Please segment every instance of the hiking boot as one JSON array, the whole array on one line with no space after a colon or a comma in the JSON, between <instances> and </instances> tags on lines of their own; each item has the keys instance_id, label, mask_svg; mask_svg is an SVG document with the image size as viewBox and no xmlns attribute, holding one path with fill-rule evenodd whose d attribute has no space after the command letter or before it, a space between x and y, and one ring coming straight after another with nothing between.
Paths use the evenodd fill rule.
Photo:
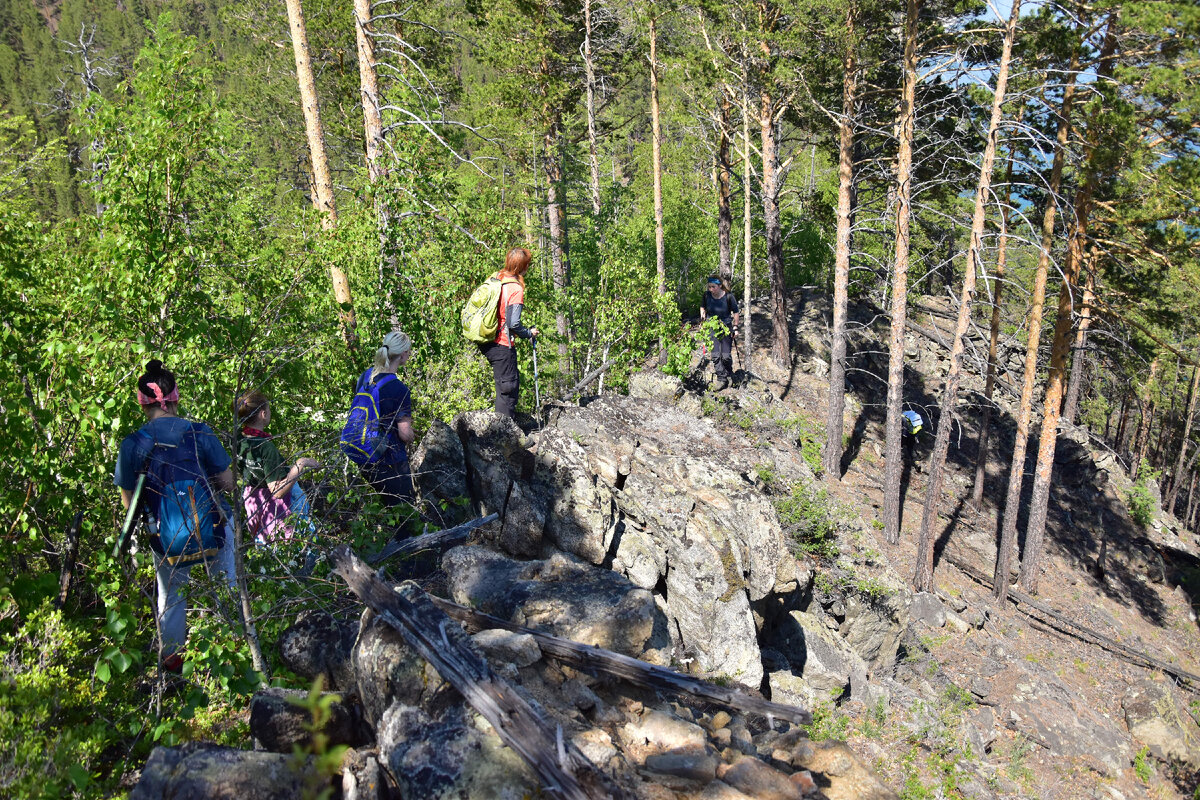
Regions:
<instances>
[{"instance_id":1,"label":"hiking boot","mask_svg":"<svg viewBox=\"0 0 1200 800\"><path fill-rule=\"evenodd\" d=\"M181 654L175 653L164 658L161 663L161 668L163 671L175 674L181 674L183 663L183 658Z\"/></svg>"}]
</instances>

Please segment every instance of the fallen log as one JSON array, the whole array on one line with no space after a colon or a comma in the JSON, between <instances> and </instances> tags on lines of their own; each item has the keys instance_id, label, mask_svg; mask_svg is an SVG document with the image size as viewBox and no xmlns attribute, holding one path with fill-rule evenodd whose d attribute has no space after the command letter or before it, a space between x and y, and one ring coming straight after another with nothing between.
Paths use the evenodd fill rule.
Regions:
<instances>
[{"instance_id":1,"label":"fallen log","mask_svg":"<svg viewBox=\"0 0 1200 800\"><path fill-rule=\"evenodd\" d=\"M420 551L444 546L467 538L471 531L497 520L499 516L496 512L484 517L469 521L445 530L438 531L407 539L391 542L369 563L376 567L385 560L398 555L410 555Z\"/></svg>"},{"instance_id":2,"label":"fallen log","mask_svg":"<svg viewBox=\"0 0 1200 800\"><path fill-rule=\"evenodd\" d=\"M613 783L589 761L577 747L563 737L562 728L546 721L506 682L494 674L486 662L471 649L465 632L434 605L427 594L411 581L394 587L380 578L344 544L330 554L334 571L343 577L353 592L386 622L397 630L409 645L438 670L493 727L502 740L527 762L548 790L556 796L576 800L600 800L604 798L629 798L628 794Z\"/></svg>"},{"instance_id":3,"label":"fallen log","mask_svg":"<svg viewBox=\"0 0 1200 800\"><path fill-rule=\"evenodd\" d=\"M1200 676L1137 650L1123 645L1108 637L1073 620L1010 586L1007 597L1023 613L1028 617L1034 618L1029 612L1018 607L1022 605L1029 607L1079 634L1091 639L1093 643L1140 666L1146 666L1158 669L1182 681L1190 681L1192 685L1180 684L1194 692L1200 693ZM972 567L953 559L947 559L951 564L988 589L992 589L992 581Z\"/></svg>"},{"instance_id":4,"label":"fallen log","mask_svg":"<svg viewBox=\"0 0 1200 800\"><path fill-rule=\"evenodd\" d=\"M771 720L778 718L799 725L809 725L812 721L811 713L798 707L776 703L755 697L739 689L722 686L645 662L635 658L591 645L586 645L522 626L436 597L430 597L433 603L455 619L481 629L498 628L533 636L544 654L589 674L602 673L643 687L676 695L691 696L736 712L753 713Z\"/></svg>"}]
</instances>

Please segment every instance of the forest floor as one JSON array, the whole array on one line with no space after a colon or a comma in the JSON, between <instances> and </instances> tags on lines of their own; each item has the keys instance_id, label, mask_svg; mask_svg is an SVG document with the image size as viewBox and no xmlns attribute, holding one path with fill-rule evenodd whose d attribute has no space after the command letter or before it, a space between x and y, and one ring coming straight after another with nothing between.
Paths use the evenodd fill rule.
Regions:
<instances>
[{"instance_id":1,"label":"forest floor","mask_svg":"<svg viewBox=\"0 0 1200 800\"><path fill-rule=\"evenodd\" d=\"M846 704L817 718L871 761L902 797L1200 798L1196 769L1158 759L1127 733L1125 705L1130 690L1144 680L1163 682L1183 712L1200 721L1200 687L1131 661L1080 635L1075 629L1011 603L1001 609L990 599L991 587L958 565L991 579L1015 424L1009 399L997 393L999 433L993 435L983 506L976 512L969 502L974 472L977 415L961 408L947 467L935 568L936 591L949 607L987 617L983 626L921 627L920 646L907 645L901 668L921 670L946 689L936 709ZM1135 525L1124 511L1118 492L1097 492L1088 475L1071 474L1076 465L1057 466L1046 537L1046 560L1036 599L1061 615L1116 642L1200 675L1200 560L1195 559L1195 539L1185 534L1174 549L1154 545L1155 532ZM880 562L905 582L914 574L932 430L904 475L902 529L899 545L888 545L881 532L885 385L866 368L851 373L845 425L852 429L841 481L830 484L831 506L860 521L867 561ZM804 291L793 296L793 362L789 371L769 364L770 320L755 308L753 377L766 384L774 397L772 418L798 417L811 450L819 453L827 405L827 383L818 344L827 333L828 300ZM1040 697L1028 684L1052 685L1063 707L1094 715L1098 730L1120 731L1129 756L1116 766L1100 764L1101 742L1070 755L1031 731L1028 717L1020 724L1013 695ZM935 424L940 376L922 372L911 358L905 399ZM977 737L977 752L961 744L972 728L964 723L985 709L995 713L994 734ZM741 385L720 393L734 402L758 383L740 372ZM1108 537L1105 571L1098 577L1096 566L1102 537ZM781 431L764 420L751 423L768 437ZM861 319L879 320L870 309L859 309ZM918 340L917 347L931 351L937 345ZM1111 484L1129 486L1122 473Z\"/></svg>"}]
</instances>

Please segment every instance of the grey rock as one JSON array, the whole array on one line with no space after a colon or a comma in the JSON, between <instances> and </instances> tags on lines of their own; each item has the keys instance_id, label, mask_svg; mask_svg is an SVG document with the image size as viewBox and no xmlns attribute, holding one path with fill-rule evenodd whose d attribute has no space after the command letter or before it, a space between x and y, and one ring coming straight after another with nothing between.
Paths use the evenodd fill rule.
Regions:
<instances>
[{"instance_id":1,"label":"grey rock","mask_svg":"<svg viewBox=\"0 0 1200 800\"><path fill-rule=\"evenodd\" d=\"M294 747L310 747L315 732L311 730L313 719L311 711L302 704L310 693L306 691L277 688L268 688L255 693L251 700L249 725L251 733L262 749L272 752L291 754ZM348 702L339 694L324 693L321 699L328 702L329 717L319 731L330 745L358 746L369 741L370 732L363 723L361 708L357 704Z\"/></svg>"},{"instance_id":2,"label":"grey rock","mask_svg":"<svg viewBox=\"0 0 1200 800\"><path fill-rule=\"evenodd\" d=\"M454 501L468 496L468 489L465 456L461 440L452 428L443 422L435 419L431 422L428 430L410 460L413 478L429 511L445 525L450 526L459 522L467 515L465 507Z\"/></svg>"},{"instance_id":3,"label":"grey rock","mask_svg":"<svg viewBox=\"0 0 1200 800\"><path fill-rule=\"evenodd\" d=\"M718 762L715 756L703 750L660 753L647 756L644 765L647 770L658 773L705 783L714 780Z\"/></svg>"},{"instance_id":4,"label":"grey rock","mask_svg":"<svg viewBox=\"0 0 1200 800\"><path fill-rule=\"evenodd\" d=\"M951 628L957 633L964 634L970 631L973 626L965 619L952 611L947 611L945 615L946 621L946 625Z\"/></svg>"},{"instance_id":5,"label":"grey rock","mask_svg":"<svg viewBox=\"0 0 1200 800\"><path fill-rule=\"evenodd\" d=\"M541 659L541 651L534 637L529 634L518 633L500 629L487 629L474 634L472 638L490 661L501 661L510 663L520 668L529 666Z\"/></svg>"},{"instance_id":6,"label":"grey rock","mask_svg":"<svg viewBox=\"0 0 1200 800\"><path fill-rule=\"evenodd\" d=\"M944 607L936 594L927 592L917 592L912 595L910 610L913 622L920 622L932 628L940 628L946 624L946 615Z\"/></svg>"},{"instance_id":7,"label":"grey rock","mask_svg":"<svg viewBox=\"0 0 1200 800\"><path fill-rule=\"evenodd\" d=\"M854 674L865 681L867 666L861 657L823 624L820 618L806 612L794 611L780 621L772 640L772 645L785 656L796 673L803 679L805 684L823 695L825 700L849 687Z\"/></svg>"},{"instance_id":8,"label":"grey rock","mask_svg":"<svg viewBox=\"0 0 1200 800\"><path fill-rule=\"evenodd\" d=\"M491 727L476 722L462 705L449 706L436 718L417 708L397 703L386 711L377 731L380 757L399 784L400 796L437 800L479 797L495 798L499 800L516 800L539 795L540 783L532 771L512 749L505 746Z\"/></svg>"},{"instance_id":9,"label":"grey rock","mask_svg":"<svg viewBox=\"0 0 1200 800\"><path fill-rule=\"evenodd\" d=\"M443 558L443 567L448 575L451 597L457 602L512 622L577 641L636 656L641 654L654 629L657 612L652 595L612 571L594 569L559 553L544 561L516 561L483 546L470 545L450 549Z\"/></svg>"},{"instance_id":10,"label":"grey rock","mask_svg":"<svg viewBox=\"0 0 1200 800\"><path fill-rule=\"evenodd\" d=\"M412 705L428 703L444 682L440 675L409 647L399 632L368 609L363 614L361 632L352 654L358 696L362 705L365 719L374 726L378 726L385 711L396 701Z\"/></svg>"},{"instance_id":11,"label":"grey rock","mask_svg":"<svg viewBox=\"0 0 1200 800\"><path fill-rule=\"evenodd\" d=\"M295 673L310 680L320 675L324 677L326 689L338 691L356 691L356 686L350 657L358 632L358 620L341 620L324 611L304 611L297 619L279 638L280 655L284 664Z\"/></svg>"},{"instance_id":12,"label":"grey rock","mask_svg":"<svg viewBox=\"0 0 1200 800\"><path fill-rule=\"evenodd\" d=\"M896 800L897 795L882 782L879 778L844 742L836 741L813 742L806 739L798 744L793 753L793 765L811 771L828 800Z\"/></svg>"},{"instance_id":13,"label":"grey rock","mask_svg":"<svg viewBox=\"0 0 1200 800\"><path fill-rule=\"evenodd\" d=\"M965 740L970 746L974 757L979 758L989 751L996 738L996 717L992 709L985 706L974 709L966 716L964 728Z\"/></svg>"},{"instance_id":14,"label":"grey rock","mask_svg":"<svg viewBox=\"0 0 1200 800\"><path fill-rule=\"evenodd\" d=\"M364 748L348 751L342 762L342 800L388 800L392 795L387 775L381 768L376 750Z\"/></svg>"},{"instance_id":15,"label":"grey rock","mask_svg":"<svg viewBox=\"0 0 1200 800\"><path fill-rule=\"evenodd\" d=\"M1200 727L1176 699L1167 684L1145 678L1129 688L1123 700L1125 718L1131 735L1139 742L1148 747L1153 755L1165 761L1176 761L1186 764L1194 769L1200 769Z\"/></svg>"},{"instance_id":16,"label":"grey rock","mask_svg":"<svg viewBox=\"0 0 1200 800\"><path fill-rule=\"evenodd\" d=\"M502 519L486 529L504 551L518 556L531 557L540 554L546 522L546 497L531 486L535 462L533 454L526 450L524 435L512 419L489 411L464 412L453 419L453 426L463 444L469 491L483 515L498 513Z\"/></svg>"},{"instance_id":17,"label":"grey rock","mask_svg":"<svg viewBox=\"0 0 1200 800\"><path fill-rule=\"evenodd\" d=\"M757 758L743 757L731 765L722 768L719 773L721 780L730 786L748 796L762 800L799 800L802 796L799 787L782 772L770 766Z\"/></svg>"},{"instance_id":18,"label":"grey rock","mask_svg":"<svg viewBox=\"0 0 1200 800\"><path fill-rule=\"evenodd\" d=\"M901 592L896 592L876 602L868 602L853 594L846 601L846 618L841 627L841 633L848 646L866 661L872 674L890 669L895 663L902 635L910 620L907 596Z\"/></svg>"},{"instance_id":19,"label":"grey rock","mask_svg":"<svg viewBox=\"0 0 1200 800\"><path fill-rule=\"evenodd\" d=\"M253 751L245 751L193 741L177 747L157 747L153 750L129 796L131 800L283 800L302 796L307 787L316 786L318 790L324 782L311 760L298 760L292 755Z\"/></svg>"}]
</instances>

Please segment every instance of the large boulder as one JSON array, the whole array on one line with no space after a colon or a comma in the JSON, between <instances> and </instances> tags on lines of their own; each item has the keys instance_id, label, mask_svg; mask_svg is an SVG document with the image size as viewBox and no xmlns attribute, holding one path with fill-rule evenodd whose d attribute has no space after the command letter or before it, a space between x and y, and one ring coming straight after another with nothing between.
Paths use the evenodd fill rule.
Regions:
<instances>
[{"instance_id":1,"label":"large boulder","mask_svg":"<svg viewBox=\"0 0 1200 800\"><path fill-rule=\"evenodd\" d=\"M531 487L534 465L533 454L525 448L526 440L521 430L511 418L487 410L458 414L452 423L463 445L469 493L483 515L498 513L502 518L488 529L499 546L507 552L520 557L537 557L541 552L543 535L546 525L546 502L544 494Z\"/></svg>"},{"instance_id":2,"label":"large boulder","mask_svg":"<svg viewBox=\"0 0 1200 800\"><path fill-rule=\"evenodd\" d=\"M454 601L497 617L573 640L636 656L642 655L654 631L658 612L651 594L611 571L595 569L559 553L544 561L517 561L481 545L466 545L449 550L443 558L443 567L449 578L449 591Z\"/></svg>"},{"instance_id":3,"label":"large boulder","mask_svg":"<svg viewBox=\"0 0 1200 800\"><path fill-rule=\"evenodd\" d=\"M321 775L311 759L297 759L294 755L241 750L200 742L192 742L176 747L158 747L153 750L129 796L130 800L284 800L319 793L325 788L333 788L332 780Z\"/></svg>"},{"instance_id":4,"label":"large boulder","mask_svg":"<svg viewBox=\"0 0 1200 800\"><path fill-rule=\"evenodd\" d=\"M413 650L398 631L369 609L363 612L360 634L354 648L352 656L357 692L366 719L374 726L378 726L385 711L395 702L415 705L428 704L435 693L445 685L439 673Z\"/></svg>"},{"instance_id":5,"label":"large boulder","mask_svg":"<svg viewBox=\"0 0 1200 800\"><path fill-rule=\"evenodd\" d=\"M1165 761L1178 761L1200 771L1200 727L1187 711L1175 698L1168 684L1148 679L1144 679L1129 688L1123 700L1125 718L1131 735L1139 742L1146 746L1154 756Z\"/></svg>"},{"instance_id":6,"label":"large boulder","mask_svg":"<svg viewBox=\"0 0 1200 800\"><path fill-rule=\"evenodd\" d=\"M901 588L885 595L867 598L854 594L848 596L845 602L845 616L839 631L846 644L868 664L871 674L887 671L895 664L902 636L909 623L910 617L908 593Z\"/></svg>"},{"instance_id":7,"label":"large boulder","mask_svg":"<svg viewBox=\"0 0 1200 800\"><path fill-rule=\"evenodd\" d=\"M358 620L342 620L326 612L310 610L300 614L295 623L279 637L280 656L286 666L300 676L312 680L321 675L326 689L338 691L357 691L350 659L358 633Z\"/></svg>"},{"instance_id":8,"label":"large boulder","mask_svg":"<svg viewBox=\"0 0 1200 800\"><path fill-rule=\"evenodd\" d=\"M251 734L262 749L272 752L291 754L295 747L307 748L312 746L314 734L323 734L328 745L344 745L355 746L366 743L370 738L370 730L364 724L360 707L335 693L323 693L318 699L327 712L319 729L313 730L314 716L308 705L309 691L271 687L257 692L251 700L249 725Z\"/></svg>"},{"instance_id":9,"label":"large boulder","mask_svg":"<svg viewBox=\"0 0 1200 800\"><path fill-rule=\"evenodd\" d=\"M410 460L413 477L429 512L447 526L455 524L467 515L460 501L468 495L467 477L464 450L460 439L453 429L442 421L436 419L431 422L427 432Z\"/></svg>"},{"instance_id":10,"label":"large boulder","mask_svg":"<svg viewBox=\"0 0 1200 800\"><path fill-rule=\"evenodd\" d=\"M772 633L771 644L786 659L788 669L776 669L769 675L773 700L798 704L804 707L812 707L842 693L854 683L861 686L865 684L868 668L863 659L813 613L792 611L778 623Z\"/></svg>"},{"instance_id":11,"label":"large boulder","mask_svg":"<svg viewBox=\"0 0 1200 800\"><path fill-rule=\"evenodd\" d=\"M435 718L421 709L396 702L384 715L377 732L381 760L400 785L400 796L436 800L455 798L494 798L498 800L519 800L542 795L539 779L515 751L504 745L492 727L476 717L459 704L448 707Z\"/></svg>"}]
</instances>

